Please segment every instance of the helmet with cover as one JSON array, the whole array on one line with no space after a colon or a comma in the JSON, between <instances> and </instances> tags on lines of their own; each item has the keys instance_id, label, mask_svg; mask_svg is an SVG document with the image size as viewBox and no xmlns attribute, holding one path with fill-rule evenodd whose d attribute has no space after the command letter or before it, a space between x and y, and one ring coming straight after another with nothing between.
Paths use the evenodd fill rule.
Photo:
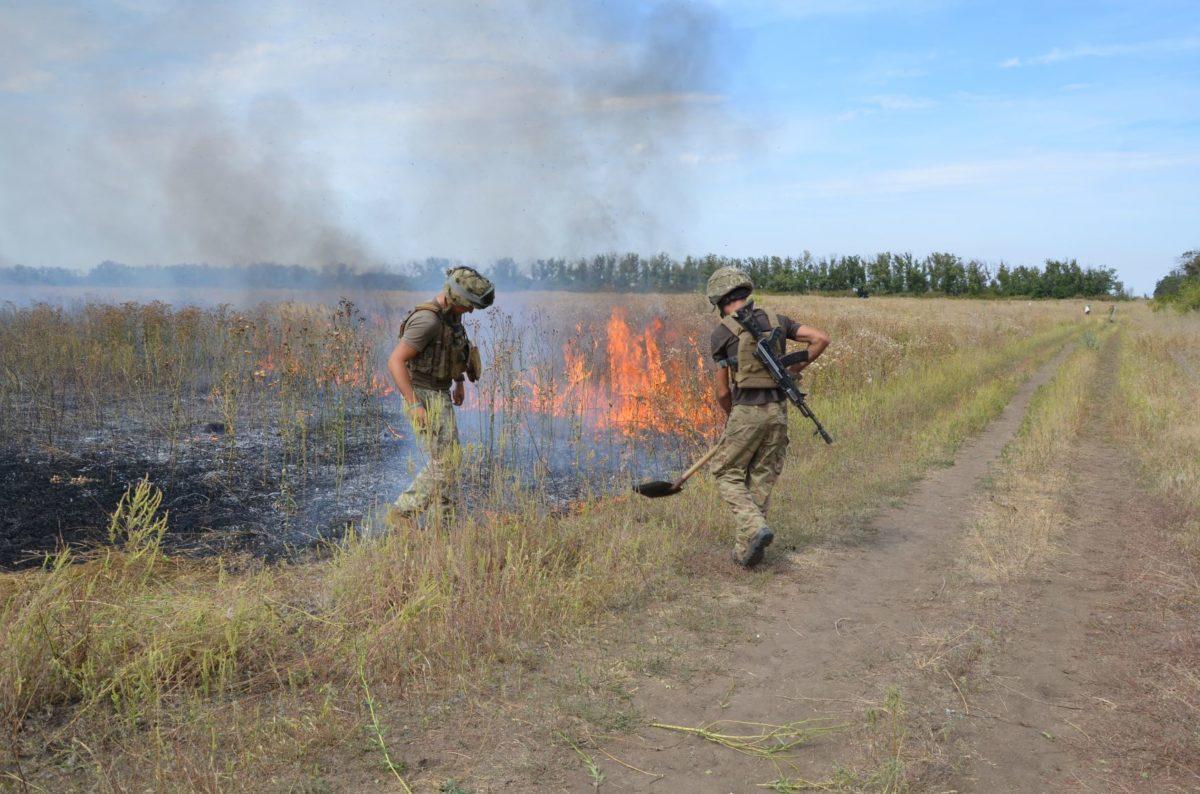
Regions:
<instances>
[{"instance_id":1,"label":"helmet with cover","mask_svg":"<svg viewBox=\"0 0 1200 794\"><path fill-rule=\"evenodd\" d=\"M725 297L736 290L744 290L747 297L754 287L752 280L747 273L732 266L724 266L713 272L708 281L706 291L706 295L710 303L715 307L719 307Z\"/></svg>"},{"instance_id":2,"label":"helmet with cover","mask_svg":"<svg viewBox=\"0 0 1200 794\"><path fill-rule=\"evenodd\" d=\"M494 283L473 268L466 266L456 266L448 270L445 285L445 292L450 302L462 308L484 309L492 305L494 298Z\"/></svg>"}]
</instances>

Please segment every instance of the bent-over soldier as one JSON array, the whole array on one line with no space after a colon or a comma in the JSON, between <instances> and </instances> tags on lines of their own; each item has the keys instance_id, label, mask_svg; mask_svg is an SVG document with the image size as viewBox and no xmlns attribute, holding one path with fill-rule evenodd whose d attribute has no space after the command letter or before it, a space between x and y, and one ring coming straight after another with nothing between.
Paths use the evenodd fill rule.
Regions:
<instances>
[{"instance_id":1,"label":"bent-over soldier","mask_svg":"<svg viewBox=\"0 0 1200 794\"><path fill-rule=\"evenodd\" d=\"M388 369L405 403L409 419L428 456L427 464L389 510L389 519L408 518L421 514L436 500L441 507L448 506L461 453L454 408L463 404L465 396L464 378L476 381L482 369L478 350L470 341L462 322L462 315L491 306L494 299L494 284L473 268L461 266L448 270L444 289L432 300L415 307L402 324L398 343L388 359Z\"/></svg>"},{"instance_id":2,"label":"bent-over soldier","mask_svg":"<svg viewBox=\"0 0 1200 794\"><path fill-rule=\"evenodd\" d=\"M754 355L755 342L751 334L739 325L732 315L748 303L754 286L749 276L734 267L721 267L708 280L706 295L723 319L711 334L711 353L718 367L715 377L715 397L728 419L710 468L722 499L731 507L735 525L734 561L746 569L762 561L766 548L775 538L766 518L772 488L783 469L788 443L788 398ZM829 337L818 329L798 323L787 316L756 308L752 316L765 334L777 327L782 328L785 338L807 344L807 358L788 369L795 376L821 355L829 343Z\"/></svg>"}]
</instances>

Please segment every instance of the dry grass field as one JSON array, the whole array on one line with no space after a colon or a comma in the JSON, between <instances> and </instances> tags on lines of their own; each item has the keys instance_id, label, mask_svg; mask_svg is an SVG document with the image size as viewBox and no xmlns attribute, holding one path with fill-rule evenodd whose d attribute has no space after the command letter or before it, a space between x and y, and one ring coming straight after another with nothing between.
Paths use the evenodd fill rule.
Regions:
<instances>
[{"instance_id":1,"label":"dry grass field","mask_svg":"<svg viewBox=\"0 0 1200 794\"><path fill-rule=\"evenodd\" d=\"M0 776L14 790L572 790L653 784L638 750L614 750L647 731L658 685L700 691L687 684L748 667L739 654L759 637L756 620L784 596L798 608L824 583L854 580L856 560L886 537L877 520L987 427L1037 371L1046 377L985 483L946 481L971 505L936 548L945 555L940 588L963 596L929 619L930 631L874 661L847 656L847 671L860 681L889 679L845 710L829 705L802 715L840 729L793 736L820 746L807 758L780 766L777 729L791 722L764 713L749 753L697 737L701 753L729 753L773 765L763 772L681 763L667 790L692 790L687 770L732 788L918 790L989 779L959 742L1007 739L956 731L928 714L992 696L990 652L1024 607L1008 599L1033 577L1070 558L1088 513L1079 491L1099 475L1081 466L1097 436L1120 449L1110 475L1126 501L1153 503L1166 566L1150 566L1158 611L1177 622L1145 630L1171 649L1137 685L1138 726L1169 718L1198 724L1200 633L1178 627L1195 614L1200 528L1200 334L1195 319L1159 316L1134 303L1084 318L1081 302L1053 302L773 297L762 302L832 336L830 351L804 375L812 406L838 441L826 448L793 411L788 463L771 508L778 540L763 571L746 575L727 562L731 529L711 483L701 475L671 500L638 500L628 484L679 469L720 433L708 391L707 336L715 319L698 297L528 293L478 320L488 370L467 405L478 430L465 451L467 502L445 521L381 532L376 507L391 500L413 462L400 439L409 432L379 365L413 296L395 293L336 307L292 304L206 310L142 304L12 308L0 312L0 402L6 454L63 466L84 459L78 439L100 437L109 462L151 446L165 481L135 479L137 465L110 466L128 479L104 485L45 479L45 512L84 489L107 515L77 541L0 574ZM232 493L243 507L202 516L260 514L294 535L319 518L318 541L286 548L229 537L217 545L183 542L174 522L194 507L175 492L198 482L209 505ZM1184 789L1200 755L1194 731L1164 731L1160 767L1126 766L1082 722L1085 752L1113 759L1111 780L1149 780ZM1092 763L1081 782L1105 781Z\"/></svg>"}]
</instances>

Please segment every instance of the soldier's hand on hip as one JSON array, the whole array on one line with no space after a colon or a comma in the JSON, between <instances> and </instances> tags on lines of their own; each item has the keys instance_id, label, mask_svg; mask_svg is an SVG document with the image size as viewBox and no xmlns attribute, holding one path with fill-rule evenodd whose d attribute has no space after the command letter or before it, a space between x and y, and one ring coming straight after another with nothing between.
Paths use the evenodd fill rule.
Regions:
<instances>
[{"instance_id":1,"label":"soldier's hand on hip","mask_svg":"<svg viewBox=\"0 0 1200 794\"><path fill-rule=\"evenodd\" d=\"M463 381L456 381L454 384L451 395L453 404L456 406L461 406L465 399L465 387Z\"/></svg>"}]
</instances>

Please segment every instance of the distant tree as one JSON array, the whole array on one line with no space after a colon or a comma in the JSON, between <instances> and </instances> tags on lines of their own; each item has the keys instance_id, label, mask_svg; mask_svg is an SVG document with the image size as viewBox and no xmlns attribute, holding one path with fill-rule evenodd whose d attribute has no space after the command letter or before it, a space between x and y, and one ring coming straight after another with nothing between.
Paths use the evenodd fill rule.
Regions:
<instances>
[{"instance_id":1,"label":"distant tree","mask_svg":"<svg viewBox=\"0 0 1200 794\"><path fill-rule=\"evenodd\" d=\"M503 288L512 289L528 289L532 284L532 280L529 274L511 258L503 258L495 261L487 271L492 280Z\"/></svg>"},{"instance_id":2,"label":"distant tree","mask_svg":"<svg viewBox=\"0 0 1200 794\"><path fill-rule=\"evenodd\" d=\"M1200 249L1184 252L1179 258L1177 269L1182 273L1185 278L1200 278Z\"/></svg>"},{"instance_id":3,"label":"distant tree","mask_svg":"<svg viewBox=\"0 0 1200 794\"><path fill-rule=\"evenodd\" d=\"M967 294L974 296L980 296L987 290L991 277L986 264L972 258L965 266L965 290Z\"/></svg>"},{"instance_id":4,"label":"distant tree","mask_svg":"<svg viewBox=\"0 0 1200 794\"><path fill-rule=\"evenodd\" d=\"M966 291L966 274L961 258L953 254L947 253L933 253L926 258L926 265L930 275L930 286L933 291L943 293L947 295L959 295Z\"/></svg>"},{"instance_id":5,"label":"distant tree","mask_svg":"<svg viewBox=\"0 0 1200 794\"><path fill-rule=\"evenodd\" d=\"M13 266L0 268L0 283L22 286L42 285L47 286L67 286L81 284L84 276L79 272L57 267L31 267L22 265Z\"/></svg>"},{"instance_id":6,"label":"distant tree","mask_svg":"<svg viewBox=\"0 0 1200 794\"><path fill-rule=\"evenodd\" d=\"M1200 249L1185 252L1177 260L1177 266L1156 284L1154 292L1154 308L1159 309L1168 305L1180 311L1200 311Z\"/></svg>"},{"instance_id":7,"label":"distant tree","mask_svg":"<svg viewBox=\"0 0 1200 794\"><path fill-rule=\"evenodd\" d=\"M89 284L101 286L120 286L129 285L137 282L137 273L130 266L108 260L97 265L91 270L86 279Z\"/></svg>"},{"instance_id":8,"label":"distant tree","mask_svg":"<svg viewBox=\"0 0 1200 794\"><path fill-rule=\"evenodd\" d=\"M892 280L891 257L890 253L879 253L868 264L867 269L866 286L872 293L892 293Z\"/></svg>"}]
</instances>

